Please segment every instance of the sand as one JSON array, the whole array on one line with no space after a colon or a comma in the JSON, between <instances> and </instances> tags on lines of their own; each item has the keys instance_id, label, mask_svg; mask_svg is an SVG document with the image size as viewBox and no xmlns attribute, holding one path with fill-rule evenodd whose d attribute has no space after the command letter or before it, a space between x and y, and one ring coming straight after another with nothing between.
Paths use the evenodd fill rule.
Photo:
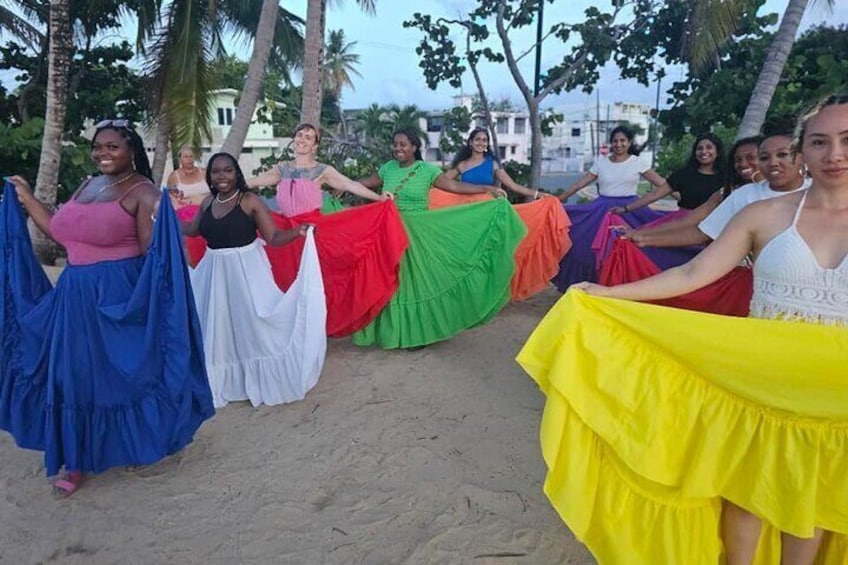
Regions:
<instances>
[{"instance_id":1,"label":"sand","mask_svg":"<svg viewBox=\"0 0 848 565\"><path fill-rule=\"evenodd\" d=\"M91 478L68 500L55 500L45 479L41 453L18 449L7 434L0 434L0 564L56 563L69 564L498 564L588 564L594 562L554 512L541 490L545 471L537 436L544 396L513 361L517 350L558 295L552 290L523 303L509 305L492 323L417 352L360 349L346 339L332 340L321 380L302 403L254 409L245 403L230 404L202 427L192 445L154 466L133 470L115 469Z\"/></svg>"}]
</instances>

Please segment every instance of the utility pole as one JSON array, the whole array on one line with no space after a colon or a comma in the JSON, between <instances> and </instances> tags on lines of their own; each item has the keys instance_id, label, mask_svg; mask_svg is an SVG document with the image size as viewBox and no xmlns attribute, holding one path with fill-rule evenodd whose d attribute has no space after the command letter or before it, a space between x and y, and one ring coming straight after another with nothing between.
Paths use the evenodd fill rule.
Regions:
<instances>
[{"instance_id":1,"label":"utility pole","mask_svg":"<svg viewBox=\"0 0 848 565\"><path fill-rule=\"evenodd\" d=\"M597 146L596 155L600 156L601 135L600 134L600 107L599 88L596 88L596 136Z\"/></svg>"},{"instance_id":2,"label":"utility pole","mask_svg":"<svg viewBox=\"0 0 848 565\"><path fill-rule=\"evenodd\" d=\"M535 53L534 91L534 97L538 97L540 90L541 61L542 51L543 25L543 13L545 0L540 0L539 4L537 26Z\"/></svg>"},{"instance_id":3,"label":"utility pole","mask_svg":"<svg viewBox=\"0 0 848 565\"><path fill-rule=\"evenodd\" d=\"M652 151L652 157L651 168L653 169L656 161L658 146L659 135L658 124L659 109L661 85L661 80L664 75L664 72L661 68L657 73L657 85L656 100L653 119L654 135Z\"/></svg>"}]
</instances>

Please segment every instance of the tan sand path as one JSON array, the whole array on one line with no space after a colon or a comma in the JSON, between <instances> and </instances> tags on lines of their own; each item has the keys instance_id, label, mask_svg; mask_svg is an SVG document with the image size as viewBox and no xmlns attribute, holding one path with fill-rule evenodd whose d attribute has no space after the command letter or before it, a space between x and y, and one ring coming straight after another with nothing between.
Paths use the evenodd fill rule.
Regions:
<instances>
[{"instance_id":1,"label":"tan sand path","mask_svg":"<svg viewBox=\"0 0 848 565\"><path fill-rule=\"evenodd\" d=\"M509 305L492 323L418 352L367 350L354 347L347 339L332 341L321 381L302 403L254 409L245 403L230 404L203 426L192 446L156 465L134 471L115 469L93 478L69 500L53 500L44 475L41 454L17 449L7 434L0 434L0 564L58 563L63 564L447 564L502 565L589 564L593 562L550 507L540 488L544 472L537 435L544 397L512 360L534 325L559 296L552 290L521 304Z\"/></svg>"}]
</instances>

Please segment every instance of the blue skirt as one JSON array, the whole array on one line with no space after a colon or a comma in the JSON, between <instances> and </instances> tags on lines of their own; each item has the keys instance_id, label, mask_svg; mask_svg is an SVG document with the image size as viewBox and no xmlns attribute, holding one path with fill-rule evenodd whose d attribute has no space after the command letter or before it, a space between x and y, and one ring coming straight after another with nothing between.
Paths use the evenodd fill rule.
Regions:
<instances>
[{"instance_id":1,"label":"blue skirt","mask_svg":"<svg viewBox=\"0 0 848 565\"><path fill-rule=\"evenodd\" d=\"M0 275L4 305L0 326L3 347L0 359L0 428L10 432L21 447L44 451L47 474L54 475L62 468L94 474L115 466L151 464L189 444L202 422L214 414L204 363L200 328L188 279L177 223L167 197L161 201L153 242L146 256L66 268L53 290L34 255L15 193L7 184L0 210L0 248L3 254Z\"/></svg>"}]
</instances>

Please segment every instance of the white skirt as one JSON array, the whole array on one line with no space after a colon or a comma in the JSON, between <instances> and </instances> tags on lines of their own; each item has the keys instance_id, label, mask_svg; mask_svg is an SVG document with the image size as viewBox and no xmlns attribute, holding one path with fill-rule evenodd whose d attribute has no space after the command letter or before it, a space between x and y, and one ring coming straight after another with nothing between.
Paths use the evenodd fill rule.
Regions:
<instances>
[{"instance_id":1,"label":"white skirt","mask_svg":"<svg viewBox=\"0 0 848 565\"><path fill-rule=\"evenodd\" d=\"M239 248L209 249L190 276L202 330L206 364L215 407L222 407L230 401L249 400L254 407L262 404L273 405L301 400L318 381L326 355L326 302L321 272L314 238L311 229L307 235L296 280L286 293L276 287L262 239Z\"/></svg>"}]
</instances>

